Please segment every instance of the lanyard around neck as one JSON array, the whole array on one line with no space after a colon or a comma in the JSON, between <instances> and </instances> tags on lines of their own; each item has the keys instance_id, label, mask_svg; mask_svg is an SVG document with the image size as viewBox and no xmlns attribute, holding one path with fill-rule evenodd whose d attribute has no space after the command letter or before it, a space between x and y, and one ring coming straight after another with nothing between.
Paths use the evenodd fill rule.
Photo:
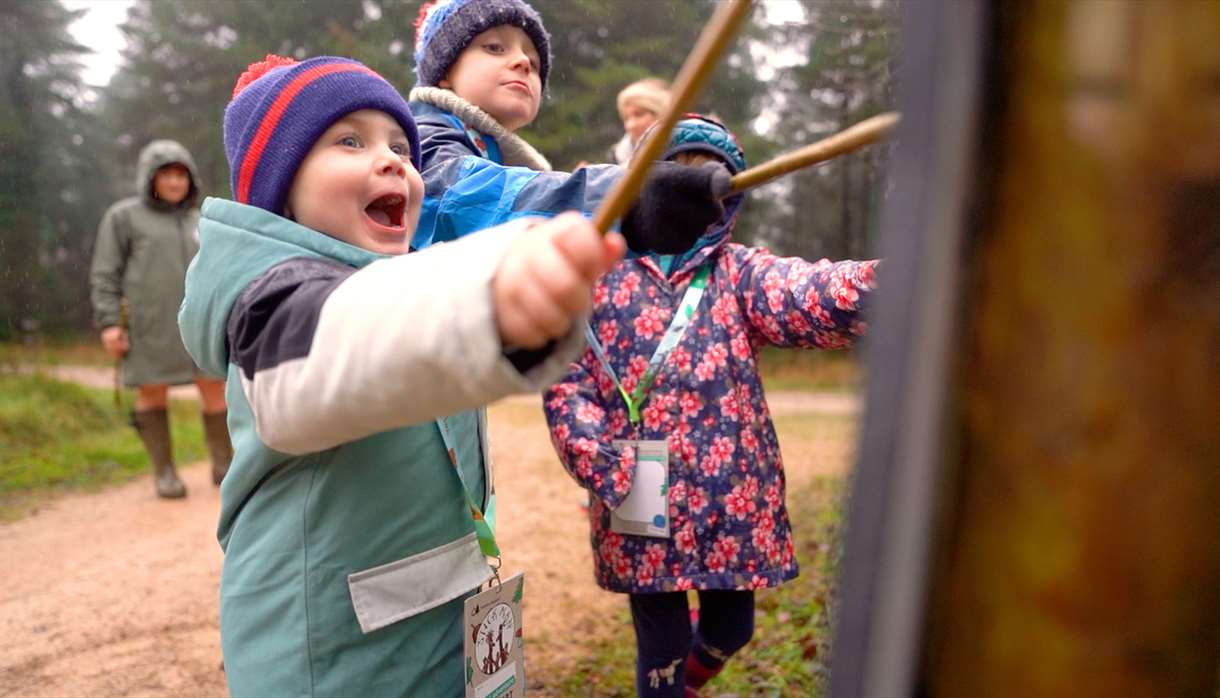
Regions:
<instances>
[{"instance_id":1,"label":"lanyard around neck","mask_svg":"<svg viewBox=\"0 0 1220 698\"><path fill-rule=\"evenodd\" d=\"M647 395L661 367L668 356L680 341L703 295L711 269L711 261L699 269L692 279L660 343L652 355L646 370L633 391L629 394L617 376L592 328L586 325L586 334L587 340L596 357L610 376L627 406L629 419L634 424L638 424L641 420L640 408L647 399Z\"/></svg>"},{"instance_id":2,"label":"lanyard around neck","mask_svg":"<svg viewBox=\"0 0 1220 698\"><path fill-rule=\"evenodd\" d=\"M471 493L461 469L458 458L454 439L449 428L447 416L435 420L443 441L450 461L459 478L471 512L477 537L481 551L485 556L499 559L501 554L494 536L494 494L488 497L488 516L484 514Z\"/></svg>"},{"instance_id":3,"label":"lanyard around neck","mask_svg":"<svg viewBox=\"0 0 1220 698\"><path fill-rule=\"evenodd\" d=\"M463 124L467 137L471 140L482 157L498 164L503 164L503 159L499 144L491 137Z\"/></svg>"}]
</instances>

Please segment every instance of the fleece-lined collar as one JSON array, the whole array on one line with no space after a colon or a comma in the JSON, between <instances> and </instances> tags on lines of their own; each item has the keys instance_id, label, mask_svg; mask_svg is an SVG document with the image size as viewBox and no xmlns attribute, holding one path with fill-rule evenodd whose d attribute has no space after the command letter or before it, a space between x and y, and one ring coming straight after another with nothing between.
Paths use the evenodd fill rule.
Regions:
<instances>
[{"instance_id":1,"label":"fleece-lined collar","mask_svg":"<svg viewBox=\"0 0 1220 698\"><path fill-rule=\"evenodd\" d=\"M498 145L505 165L512 166L522 166L541 171L548 171L552 169L549 161L526 141L507 129L488 113L460 97L450 90L434 87L415 87L409 94L409 101L428 104L453 114L470 128L492 137Z\"/></svg>"}]
</instances>

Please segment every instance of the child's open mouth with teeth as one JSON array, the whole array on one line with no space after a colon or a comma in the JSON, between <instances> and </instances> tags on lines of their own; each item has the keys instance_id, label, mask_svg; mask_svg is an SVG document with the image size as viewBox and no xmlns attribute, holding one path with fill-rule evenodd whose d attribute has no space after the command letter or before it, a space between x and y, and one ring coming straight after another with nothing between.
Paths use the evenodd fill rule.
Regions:
<instances>
[{"instance_id":1,"label":"child's open mouth with teeth","mask_svg":"<svg viewBox=\"0 0 1220 698\"><path fill-rule=\"evenodd\" d=\"M378 197L365 208L366 215L377 224L384 227L399 229L405 228L403 219L406 206L406 198L400 194L389 194Z\"/></svg>"}]
</instances>

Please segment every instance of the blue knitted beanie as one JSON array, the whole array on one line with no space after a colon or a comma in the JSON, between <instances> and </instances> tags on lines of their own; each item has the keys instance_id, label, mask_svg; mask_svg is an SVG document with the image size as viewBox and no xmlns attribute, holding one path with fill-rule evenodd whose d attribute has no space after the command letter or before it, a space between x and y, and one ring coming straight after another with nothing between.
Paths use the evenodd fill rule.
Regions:
<instances>
[{"instance_id":1,"label":"blue knitted beanie","mask_svg":"<svg viewBox=\"0 0 1220 698\"><path fill-rule=\"evenodd\" d=\"M681 152L697 151L711 154L723 160L733 175L739 173L747 168L744 152L734 134L718 120L708 116L687 112L682 120L678 121L671 134L669 142L660 159L667 160Z\"/></svg>"},{"instance_id":2,"label":"blue knitted beanie","mask_svg":"<svg viewBox=\"0 0 1220 698\"><path fill-rule=\"evenodd\" d=\"M478 34L498 26L509 25L523 29L538 51L540 62L539 73L544 93L551 64L550 36L546 30L539 14L523 0L437 0L422 6L416 24L415 72L418 86L436 86L445 78L448 71L459 55Z\"/></svg>"},{"instance_id":3,"label":"blue knitted beanie","mask_svg":"<svg viewBox=\"0 0 1220 698\"><path fill-rule=\"evenodd\" d=\"M363 109L379 110L393 117L402 127L408 139L412 164L418 171L421 162L417 128L404 98L390 83L365 65L350 59L328 56L313 58L300 62L269 54L265 60L250 65L238 80L224 114L223 135L233 196L236 201L281 214L297 170L320 136L332 125L347 114Z\"/></svg>"}]
</instances>

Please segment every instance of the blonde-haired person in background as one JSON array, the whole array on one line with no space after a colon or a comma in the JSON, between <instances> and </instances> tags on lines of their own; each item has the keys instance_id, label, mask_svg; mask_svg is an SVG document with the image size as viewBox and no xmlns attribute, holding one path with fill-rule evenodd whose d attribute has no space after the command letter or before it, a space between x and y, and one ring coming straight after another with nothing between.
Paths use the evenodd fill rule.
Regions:
<instances>
[{"instance_id":1,"label":"blonde-haired person in background","mask_svg":"<svg viewBox=\"0 0 1220 698\"><path fill-rule=\"evenodd\" d=\"M670 96L667 84L662 80L655 78L644 78L628 85L620 91L617 97L617 108L624 127L624 136L612 148L612 158L615 163L624 165L629 161L634 150L645 132L664 114L670 103Z\"/></svg>"}]
</instances>

